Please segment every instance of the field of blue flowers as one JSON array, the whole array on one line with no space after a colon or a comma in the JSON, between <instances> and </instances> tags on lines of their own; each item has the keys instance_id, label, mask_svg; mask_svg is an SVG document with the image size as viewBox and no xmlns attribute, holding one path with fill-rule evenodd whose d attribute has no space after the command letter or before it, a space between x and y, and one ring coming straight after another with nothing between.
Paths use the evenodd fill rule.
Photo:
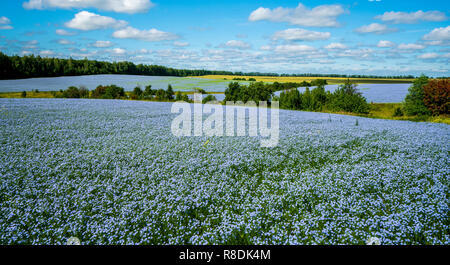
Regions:
<instances>
[{"instance_id":1,"label":"field of blue flowers","mask_svg":"<svg viewBox=\"0 0 450 265\"><path fill-rule=\"evenodd\" d=\"M369 237L378 237L382 244L450 244L449 214L450 126L443 124L419 123L295 111L280 111L280 145L275 148L261 148L259 139L254 137L173 137L170 130L171 122L176 115L170 113L171 104L133 101L35 99L0 99L0 244L65 244L68 238L75 236L84 244L364 244Z\"/></svg>"}]
</instances>

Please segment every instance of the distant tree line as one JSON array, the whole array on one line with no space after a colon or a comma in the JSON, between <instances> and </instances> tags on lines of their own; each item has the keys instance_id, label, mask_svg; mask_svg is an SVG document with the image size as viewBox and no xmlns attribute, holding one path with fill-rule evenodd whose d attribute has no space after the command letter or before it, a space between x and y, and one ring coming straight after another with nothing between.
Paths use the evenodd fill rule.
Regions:
<instances>
[{"instance_id":1,"label":"distant tree line","mask_svg":"<svg viewBox=\"0 0 450 265\"><path fill-rule=\"evenodd\" d=\"M370 106L365 99L357 89L357 85L352 83L349 79L344 84L339 86L334 92L325 91L325 86L321 84L311 90L307 86L305 92L302 93L295 89L283 91L278 99L280 103L280 108L295 110L316 111L341 111L364 114L368 113L370 109Z\"/></svg>"},{"instance_id":2,"label":"distant tree line","mask_svg":"<svg viewBox=\"0 0 450 265\"><path fill-rule=\"evenodd\" d=\"M32 55L28 56L8 56L0 52L0 79L14 79L40 77L72 76L85 75L108 74L124 74L137 75L160 76L178 76L182 77L187 76L216 75L232 75L232 72L222 71L194 70L175 69L162 66L154 65L135 64L130 62L105 62L83 59L84 60L50 58L44 58Z\"/></svg>"},{"instance_id":3,"label":"distant tree line","mask_svg":"<svg viewBox=\"0 0 450 265\"><path fill-rule=\"evenodd\" d=\"M32 55L26 56L8 56L0 51L0 79L14 79L40 77L72 76L85 75L108 74L125 74L136 75L159 76L177 76L181 77L190 76L215 75L255 76L270 76L277 77L281 76L294 77L328 77L361 78L380 78L403 79L415 78L411 75L403 76L386 76L362 75L315 74L310 73L302 74L288 74L266 73L253 72L247 73L241 72L221 71L199 70L177 69L156 65L135 64L131 62L108 62L84 59L80 60L76 60L71 58L67 59L53 58L44 58ZM256 81L253 77L247 81Z\"/></svg>"},{"instance_id":4,"label":"distant tree line","mask_svg":"<svg viewBox=\"0 0 450 265\"><path fill-rule=\"evenodd\" d=\"M361 75L353 74L355 75L335 74L321 74L306 73L302 74L281 74L278 76L285 77L325 77L346 78L361 78L382 79L412 79L416 78L415 76L411 75L402 75L398 76L396 75L388 76L368 75Z\"/></svg>"}]
</instances>

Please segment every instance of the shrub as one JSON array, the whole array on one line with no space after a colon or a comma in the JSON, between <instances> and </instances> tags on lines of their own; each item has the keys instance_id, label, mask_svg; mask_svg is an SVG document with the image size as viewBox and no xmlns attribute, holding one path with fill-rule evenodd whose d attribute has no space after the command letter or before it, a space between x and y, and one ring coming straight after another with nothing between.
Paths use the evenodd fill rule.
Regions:
<instances>
[{"instance_id":1,"label":"shrub","mask_svg":"<svg viewBox=\"0 0 450 265\"><path fill-rule=\"evenodd\" d=\"M23 98L26 98L27 96L27 92L25 91L24 90L21 94L22 99Z\"/></svg>"},{"instance_id":2,"label":"shrub","mask_svg":"<svg viewBox=\"0 0 450 265\"><path fill-rule=\"evenodd\" d=\"M142 89L138 86L137 87L136 86L131 94L131 98L135 100L136 99L141 99L143 95L143 93Z\"/></svg>"},{"instance_id":3,"label":"shrub","mask_svg":"<svg viewBox=\"0 0 450 265\"><path fill-rule=\"evenodd\" d=\"M424 99L423 101L428 110L434 115L445 114L450 114L450 79L435 79L430 81L423 87L424 91Z\"/></svg>"},{"instance_id":4,"label":"shrub","mask_svg":"<svg viewBox=\"0 0 450 265\"><path fill-rule=\"evenodd\" d=\"M115 85L106 86L102 86L100 85L93 91L91 96L92 98L109 99L119 99L124 97L125 93L124 88L119 87Z\"/></svg>"},{"instance_id":5,"label":"shrub","mask_svg":"<svg viewBox=\"0 0 450 265\"><path fill-rule=\"evenodd\" d=\"M357 85L353 83L348 79L344 84L339 86L337 90L333 93L329 95L330 101L329 105L331 109L339 111L343 111L357 113L365 114L369 112L370 107L366 100L357 89Z\"/></svg>"},{"instance_id":6,"label":"shrub","mask_svg":"<svg viewBox=\"0 0 450 265\"><path fill-rule=\"evenodd\" d=\"M395 110L393 116L395 117L399 117L404 116L404 114L401 108L399 107L395 108Z\"/></svg>"},{"instance_id":7,"label":"shrub","mask_svg":"<svg viewBox=\"0 0 450 265\"><path fill-rule=\"evenodd\" d=\"M209 102L216 101L217 101L216 97L212 95L207 95L202 101L203 104L205 104Z\"/></svg>"},{"instance_id":8,"label":"shrub","mask_svg":"<svg viewBox=\"0 0 450 265\"><path fill-rule=\"evenodd\" d=\"M78 88L74 86L70 86L67 90L63 91L62 96L64 98L80 98L80 94Z\"/></svg>"},{"instance_id":9,"label":"shrub","mask_svg":"<svg viewBox=\"0 0 450 265\"><path fill-rule=\"evenodd\" d=\"M413 85L408 89L408 93L405 98L404 109L407 115L411 116L418 115L429 115L430 113L424 102L424 91L423 87L427 84L429 80L426 76L422 75L422 76L414 80Z\"/></svg>"}]
</instances>

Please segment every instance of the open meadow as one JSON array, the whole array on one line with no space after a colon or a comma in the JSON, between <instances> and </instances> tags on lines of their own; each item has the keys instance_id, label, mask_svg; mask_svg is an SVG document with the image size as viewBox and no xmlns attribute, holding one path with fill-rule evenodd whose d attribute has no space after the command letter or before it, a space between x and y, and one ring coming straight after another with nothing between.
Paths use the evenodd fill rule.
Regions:
<instances>
[{"instance_id":1,"label":"open meadow","mask_svg":"<svg viewBox=\"0 0 450 265\"><path fill-rule=\"evenodd\" d=\"M0 99L0 149L0 244L65 244L68 237L77 236L83 244L365 244L369 237L378 237L382 244L449 244L450 129L449 125L373 119L331 114L280 110L280 144L274 148L260 148L259 137L176 137L171 134L170 125L175 114L170 113L171 104L144 101L61 99Z\"/></svg>"},{"instance_id":2,"label":"open meadow","mask_svg":"<svg viewBox=\"0 0 450 265\"><path fill-rule=\"evenodd\" d=\"M197 76L196 78L214 79L221 80L232 80L235 78L245 78L247 81L250 77L257 81L270 82L277 82L284 83L289 82L300 83L304 81L309 82L318 79L323 79L327 80L328 84L334 85L335 84L341 84L345 82L345 80L349 79L353 82L359 84L398 84L411 83L414 79L398 79L376 78L353 78L331 77L294 77L272 76L246 76L224 75L206 75L202 76Z\"/></svg>"}]
</instances>

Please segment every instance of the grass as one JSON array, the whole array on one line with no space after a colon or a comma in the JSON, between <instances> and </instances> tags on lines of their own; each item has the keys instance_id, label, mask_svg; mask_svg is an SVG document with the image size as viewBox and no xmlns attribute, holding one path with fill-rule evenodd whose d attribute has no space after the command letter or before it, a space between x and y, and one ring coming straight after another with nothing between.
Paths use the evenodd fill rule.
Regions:
<instances>
[{"instance_id":1,"label":"grass","mask_svg":"<svg viewBox=\"0 0 450 265\"><path fill-rule=\"evenodd\" d=\"M303 81L311 82L312 80L319 79L326 79L329 84L342 84L348 78L326 77L282 77L260 76L243 76L221 75L207 75L203 76L199 76L195 78L216 79L225 80L231 80L236 77L240 78L244 78L248 80L249 78L253 78L257 81L270 82L278 82L282 83L291 82L295 82L299 83ZM350 78L350 80L358 84L391 84L408 83L412 83L414 79L389 79L367 78Z\"/></svg>"},{"instance_id":2,"label":"grass","mask_svg":"<svg viewBox=\"0 0 450 265\"><path fill-rule=\"evenodd\" d=\"M27 91L26 94L26 98L54 98L53 94L49 91L41 92L35 92ZM22 96L22 92L1 92L0 94L0 98L21 98Z\"/></svg>"}]
</instances>

